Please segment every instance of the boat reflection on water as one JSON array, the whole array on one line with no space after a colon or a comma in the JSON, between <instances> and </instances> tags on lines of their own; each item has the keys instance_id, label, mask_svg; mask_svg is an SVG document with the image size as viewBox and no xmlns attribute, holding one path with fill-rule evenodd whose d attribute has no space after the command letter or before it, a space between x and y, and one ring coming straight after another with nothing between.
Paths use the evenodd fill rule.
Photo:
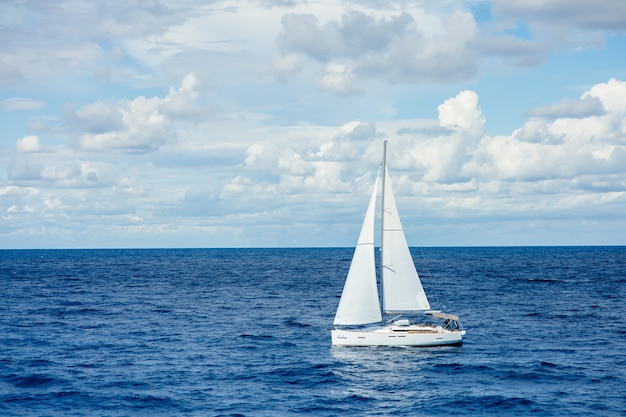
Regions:
<instances>
[{"instance_id":1,"label":"boat reflection on water","mask_svg":"<svg viewBox=\"0 0 626 417\"><path fill-rule=\"evenodd\" d=\"M433 406L433 399L438 402L452 400L449 395L454 388L442 386L432 379L439 375L442 362L448 362L443 356L455 357L464 348L457 346L433 347L360 347L332 346L331 355L335 361L332 367L333 374L339 378L338 390L332 394L339 401L349 401L351 405L360 404L363 411L379 410L384 415L404 415L413 410L427 409Z\"/></svg>"}]
</instances>

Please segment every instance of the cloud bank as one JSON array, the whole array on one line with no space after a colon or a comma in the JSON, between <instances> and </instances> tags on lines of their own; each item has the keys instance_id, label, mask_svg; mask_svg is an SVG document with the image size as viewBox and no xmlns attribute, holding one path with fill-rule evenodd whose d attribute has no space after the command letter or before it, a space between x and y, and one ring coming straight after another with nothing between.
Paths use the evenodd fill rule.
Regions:
<instances>
[{"instance_id":1,"label":"cloud bank","mask_svg":"<svg viewBox=\"0 0 626 417\"><path fill-rule=\"evenodd\" d=\"M465 90L439 104L437 119L372 122L353 121L342 126L312 126L268 127L250 119L240 124L241 137L231 143L212 143L207 133L221 128L215 120L200 121L194 116L208 110L198 105L197 79L192 73L161 97L142 97L105 104L97 101L67 112L61 130L79 139L43 151L38 136L27 136L15 141L16 153L8 168L8 179L1 189L5 235L32 234L82 236L103 220L116 226L103 232L105 237L119 228L150 234L203 233L221 243L235 245L241 241L260 244L259 230L279 225L278 219L290 219L287 229L316 229L321 223L337 229L358 222L362 197L367 196L380 157L381 137L390 140L390 168L398 185L399 200L419 206L420 216L427 219L439 216L480 219L508 216L531 219L538 215L579 217L601 206L605 216L621 217L626 197L626 107L621 99L626 91L626 82L612 79L584 91L578 99L559 102L532 113L527 122L509 135L491 136L484 132L488 117L482 113L477 92ZM23 221L36 217L39 231L22 228ZM189 161L180 165L165 164L165 160ZM222 160L222 166L208 163L214 159ZM176 124L178 134L166 133Z\"/></svg>"}]
</instances>

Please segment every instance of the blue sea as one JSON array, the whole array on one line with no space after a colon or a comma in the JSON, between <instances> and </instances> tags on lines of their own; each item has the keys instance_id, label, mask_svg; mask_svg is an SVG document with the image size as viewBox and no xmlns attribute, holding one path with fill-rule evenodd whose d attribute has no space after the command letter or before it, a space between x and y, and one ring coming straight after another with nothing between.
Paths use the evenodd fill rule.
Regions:
<instances>
[{"instance_id":1,"label":"blue sea","mask_svg":"<svg viewBox=\"0 0 626 417\"><path fill-rule=\"evenodd\" d=\"M513 415L554 416L626 416L626 247L517 247L513 248L429 248L412 250L432 305L442 301L448 311L459 315L467 332L463 346L430 348L364 348L330 347L330 330L352 254L352 248L294 249L1 250L0 255L0 416L451 416Z\"/></svg>"}]
</instances>

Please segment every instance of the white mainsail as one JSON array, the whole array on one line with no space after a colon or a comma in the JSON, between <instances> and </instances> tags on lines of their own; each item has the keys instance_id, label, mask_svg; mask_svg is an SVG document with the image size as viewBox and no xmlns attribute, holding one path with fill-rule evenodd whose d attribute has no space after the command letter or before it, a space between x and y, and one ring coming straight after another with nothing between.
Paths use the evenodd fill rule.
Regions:
<instances>
[{"instance_id":1,"label":"white mainsail","mask_svg":"<svg viewBox=\"0 0 626 417\"><path fill-rule=\"evenodd\" d=\"M410 311L429 310L430 305L422 286L407 244L397 209L389 175L385 163L383 179L384 183L383 188L384 192L383 199L381 258L382 291L383 295L383 310L390 313Z\"/></svg>"},{"instance_id":2,"label":"white mainsail","mask_svg":"<svg viewBox=\"0 0 626 417\"><path fill-rule=\"evenodd\" d=\"M334 325L354 325L374 323L382 321L376 276L374 246L374 229L376 198L379 176L378 174L366 213L347 277L334 321Z\"/></svg>"}]
</instances>

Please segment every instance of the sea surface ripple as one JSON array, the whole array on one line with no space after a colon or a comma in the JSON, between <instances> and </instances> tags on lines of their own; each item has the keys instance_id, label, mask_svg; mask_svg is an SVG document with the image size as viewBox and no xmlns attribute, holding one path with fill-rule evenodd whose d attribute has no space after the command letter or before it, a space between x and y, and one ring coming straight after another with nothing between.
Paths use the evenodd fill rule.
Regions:
<instances>
[{"instance_id":1,"label":"sea surface ripple","mask_svg":"<svg viewBox=\"0 0 626 417\"><path fill-rule=\"evenodd\" d=\"M330 329L352 253L348 248L294 249L0 250L0 416L278 416L301 415L332 416L447 416L451 415L626 416L626 247L521 247L517 248L427 248L414 250L417 266L432 304L442 301L450 312L459 314L467 332L463 346L432 348L350 348L330 346Z\"/></svg>"}]
</instances>

